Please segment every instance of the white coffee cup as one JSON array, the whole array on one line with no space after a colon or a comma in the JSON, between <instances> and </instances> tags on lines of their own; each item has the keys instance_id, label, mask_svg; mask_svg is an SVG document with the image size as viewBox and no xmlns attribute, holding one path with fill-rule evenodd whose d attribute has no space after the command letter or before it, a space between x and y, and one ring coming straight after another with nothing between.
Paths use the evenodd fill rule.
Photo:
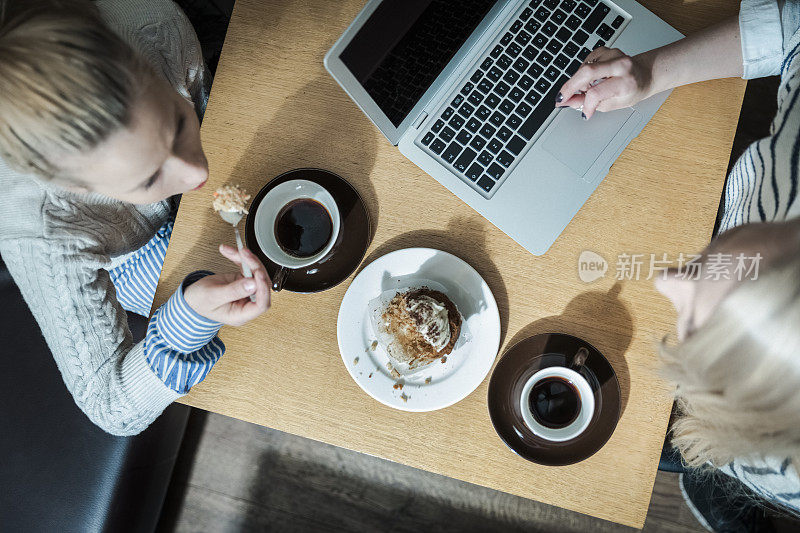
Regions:
<instances>
[{"instance_id":1,"label":"white coffee cup","mask_svg":"<svg viewBox=\"0 0 800 533\"><path fill-rule=\"evenodd\" d=\"M589 383L578 371L588 355L588 350L581 348L570 368L559 366L546 367L538 371L529 378L523 387L520 398L520 412L525 423L532 432L543 439L556 442L562 442L575 438L585 431L593 418L595 407L595 401L593 392ZM558 428L547 427L536 420L529 403L529 397L534 386L545 379L555 377L559 378L568 382L577 392L580 402L580 409L574 420L564 427Z\"/></svg>"},{"instance_id":2,"label":"white coffee cup","mask_svg":"<svg viewBox=\"0 0 800 533\"><path fill-rule=\"evenodd\" d=\"M281 267L273 276L273 290L280 290L286 275L290 269L299 269L313 264L326 256L332 249L337 239L340 229L340 214L336 203L332 195L322 186L314 182L306 180L292 180L277 185L267 193L259 205L255 214L254 231L256 240L263 253L273 262ZM322 205L329 214L332 225L331 237L325 246L312 256L306 257L298 257L285 252L278 242L275 233L275 227L277 219L283 208L290 203L302 199L311 199Z\"/></svg>"}]
</instances>

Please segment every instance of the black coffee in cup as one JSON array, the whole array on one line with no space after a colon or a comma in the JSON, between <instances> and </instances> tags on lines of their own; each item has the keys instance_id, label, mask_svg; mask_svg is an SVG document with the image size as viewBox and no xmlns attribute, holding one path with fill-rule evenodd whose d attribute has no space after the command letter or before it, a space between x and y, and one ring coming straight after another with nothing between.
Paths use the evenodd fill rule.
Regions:
<instances>
[{"instance_id":1,"label":"black coffee in cup","mask_svg":"<svg viewBox=\"0 0 800 533\"><path fill-rule=\"evenodd\" d=\"M310 257L318 253L327 245L331 238L333 229L333 223L330 215L325 207L319 202L310 198L300 198L290 202L281 209L275 221L275 239L282 250L293 257L304 258Z\"/></svg>"},{"instance_id":2,"label":"black coffee in cup","mask_svg":"<svg viewBox=\"0 0 800 533\"><path fill-rule=\"evenodd\" d=\"M568 380L559 376L551 376L542 379L533 385L528 398L530 410L535 420L540 424L548 428L557 429L566 427L576 420L581 410L581 401L578 389Z\"/></svg>"}]
</instances>

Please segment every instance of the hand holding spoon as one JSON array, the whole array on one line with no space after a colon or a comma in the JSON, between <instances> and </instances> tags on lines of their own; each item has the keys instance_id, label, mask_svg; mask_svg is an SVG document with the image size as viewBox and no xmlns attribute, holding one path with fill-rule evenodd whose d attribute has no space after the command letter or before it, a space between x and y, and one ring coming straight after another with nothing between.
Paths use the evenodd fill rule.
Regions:
<instances>
[{"instance_id":1,"label":"hand holding spoon","mask_svg":"<svg viewBox=\"0 0 800 533\"><path fill-rule=\"evenodd\" d=\"M226 185L219 189L214 194L214 208L219 214L223 220L233 225L235 233L237 248L241 257L243 245L238 228L238 224L247 212L244 203L251 197L237 186ZM242 260L243 277L252 278L253 276L251 270L246 262ZM250 294L250 300L255 302L255 296Z\"/></svg>"}]
</instances>

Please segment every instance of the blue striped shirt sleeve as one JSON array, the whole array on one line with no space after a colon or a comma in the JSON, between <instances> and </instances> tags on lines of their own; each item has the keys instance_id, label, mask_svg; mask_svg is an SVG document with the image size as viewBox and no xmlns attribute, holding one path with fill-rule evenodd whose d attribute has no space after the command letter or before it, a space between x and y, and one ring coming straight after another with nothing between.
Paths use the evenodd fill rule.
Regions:
<instances>
[{"instance_id":1,"label":"blue striped shirt sleeve","mask_svg":"<svg viewBox=\"0 0 800 533\"><path fill-rule=\"evenodd\" d=\"M221 325L198 314L187 304L183 296L183 288L211 272L201 271L189 275L181 286L166 303L156 311L150 321L145 338L145 357L152 370L169 388L181 394L186 394L192 386L202 381L225 350L224 343L216 336ZM149 242L133 253L119 266L108 271L115 287L117 299L124 309L145 316L149 316L173 227L171 219L161 227Z\"/></svg>"},{"instance_id":2,"label":"blue striped shirt sleeve","mask_svg":"<svg viewBox=\"0 0 800 533\"><path fill-rule=\"evenodd\" d=\"M170 298L154 315L155 326L165 343L177 352L184 354L190 354L206 344L217 334L222 324L206 318L194 311L187 303L183 294L183 286L190 284L185 281L182 287L173 294Z\"/></svg>"},{"instance_id":3,"label":"blue striped shirt sleeve","mask_svg":"<svg viewBox=\"0 0 800 533\"><path fill-rule=\"evenodd\" d=\"M145 356L150 366L159 378L170 388L181 394L185 394L195 385L204 380L210 370L223 354L226 347L216 335L223 324L206 318L194 311L185 300L183 293L184 287L210 272L199 272L188 276L180 288L154 314L150 321L145 340Z\"/></svg>"},{"instance_id":4,"label":"blue striped shirt sleeve","mask_svg":"<svg viewBox=\"0 0 800 533\"><path fill-rule=\"evenodd\" d=\"M150 315L152 304L173 228L173 223L171 219L161 227L150 241L130 255L125 262L115 268L108 270L110 278L115 287L118 301L124 309L146 317Z\"/></svg>"}]
</instances>

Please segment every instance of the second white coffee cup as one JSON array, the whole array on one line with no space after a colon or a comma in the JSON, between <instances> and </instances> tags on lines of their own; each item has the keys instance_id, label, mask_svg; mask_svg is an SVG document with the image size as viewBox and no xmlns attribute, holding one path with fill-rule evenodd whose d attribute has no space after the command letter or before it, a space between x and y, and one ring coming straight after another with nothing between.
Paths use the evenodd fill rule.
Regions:
<instances>
[{"instance_id":1,"label":"second white coffee cup","mask_svg":"<svg viewBox=\"0 0 800 533\"><path fill-rule=\"evenodd\" d=\"M560 366L552 366L540 370L531 376L523 387L520 399L520 410L525 423L533 433L542 438L556 442L561 442L573 439L585 431L592 419L595 407L594 395L590 385L584 377L572 369ZM559 378L566 381L574 387L579 397L580 403L580 410L574 420L567 426L560 428L546 427L538 422L531 410L529 397L534 386L545 379L554 377Z\"/></svg>"}]
</instances>

